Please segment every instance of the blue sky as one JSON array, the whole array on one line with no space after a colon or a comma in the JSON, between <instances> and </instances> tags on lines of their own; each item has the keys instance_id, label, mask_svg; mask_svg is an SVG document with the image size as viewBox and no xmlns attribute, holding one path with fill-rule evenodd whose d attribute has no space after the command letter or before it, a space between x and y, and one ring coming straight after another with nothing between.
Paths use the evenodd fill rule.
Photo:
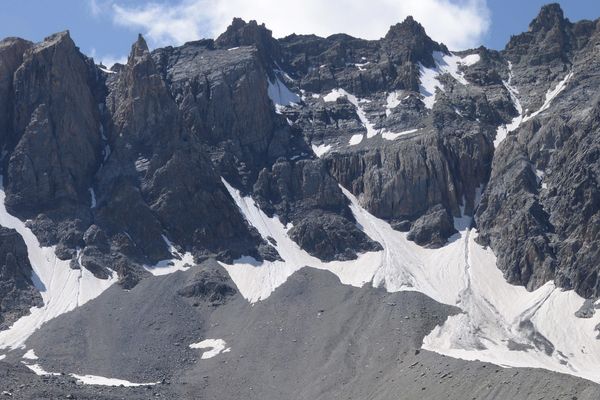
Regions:
<instances>
[{"instance_id":1,"label":"blue sky","mask_svg":"<svg viewBox=\"0 0 600 400\"><path fill-rule=\"evenodd\" d=\"M382 36L390 25L410 14L422 23L433 38L456 49L484 44L490 48L502 49L511 35L524 31L546 1L529 0L330 0L326 2L315 0L157 0L152 2L137 0L12 0L0 2L0 37L19 36L36 42L53 32L68 29L82 52L109 63L126 55L138 32L144 33L151 47L180 44L188 40L214 36L225 28L233 16L258 19L272 29L277 37L293 32L304 33L314 32L323 35L344 31L358 37L375 38ZM567 17L573 21L600 18L600 0L569 0L559 1Z\"/></svg>"}]
</instances>

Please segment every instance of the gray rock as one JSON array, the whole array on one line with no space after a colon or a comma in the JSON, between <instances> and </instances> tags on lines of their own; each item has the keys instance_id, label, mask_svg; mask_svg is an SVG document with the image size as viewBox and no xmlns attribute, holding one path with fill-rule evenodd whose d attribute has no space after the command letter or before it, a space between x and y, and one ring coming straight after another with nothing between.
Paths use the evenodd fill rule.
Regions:
<instances>
[{"instance_id":1,"label":"gray rock","mask_svg":"<svg viewBox=\"0 0 600 400\"><path fill-rule=\"evenodd\" d=\"M415 221L407 235L407 239L413 241L419 245L431 248L439 248L446 244L448 238L457 232L454 226L452 218L442 206L438 205L433 207L422 216Z\"/></svg>"},{"instance_id":2,"label":"gray rock","mask_svg":"<svg viewBox=\"0 0 600 400\"><path fill-rule=\"evenodd\" d=\"M58 208L79 203L88 193L91 179L100 162L101 144L98 108L89 85L89 72L85 57L77 50L67 31L53 35L25 51L22 63L14 74L13 91L14 138L16 145L10 156L7 172L6 187L6 206L12 212L25 217L35 216L40 210Z\"/></svg>"},{"instance_id":3,"label":"gray rock","mask_svg":"<svg viewBox=\"0 0 600 400\"><path fill-rule=\"evenodd\" d=\"M34 285L31 278L33 271L29 262L26 245L20 235L14 230L2 227L0 227L0 330L5 329L12 325L16 320L23 316L29 314L30 307L39 307L43 304L41 296L37 289Z\"/></svg>"},{"instance_id":4,"label":"gray rock","mask_svg":"<svg viewBox=\"0 0 600 400\"><path fill-rule=\"evenodd\" d=\"M312 255L324 261L357 259L358 253L383 250L380 244L372 240L353 223L344 217L331 213L325 213L318 211L313 211L307 215L289 230L289 236Z\"/></svg>"}]
</instances>

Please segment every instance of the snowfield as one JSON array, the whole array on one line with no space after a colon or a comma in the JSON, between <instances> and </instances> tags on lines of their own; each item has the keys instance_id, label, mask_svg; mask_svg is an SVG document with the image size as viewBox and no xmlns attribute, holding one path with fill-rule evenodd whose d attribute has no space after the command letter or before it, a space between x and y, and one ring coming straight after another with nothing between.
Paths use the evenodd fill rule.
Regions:
<instances>
[{"instance_id":1,"label":"snowfield","mask_svg":"<svg viewBox=\"0 0 600 400\"><path fill-rule=\"evenodd\" d=\"M393 230L388 223L373 216L361 207L355 196L342 188L351 203L351 208L359 226L373 239L382 244L384 251L360 254L357 260L324 262L308 254L289 238L286 228L275 215L270 218L262 212L250 197L245 197L223 180L225 185L246 219L265 238L274 237L280 255L285 261L259 262L249 257L243 257L232 265L220 263L228 272L243 296L253 303L266 298L295 272L306 266L330 271L336 275L342 283L360 287L367 283L392 291L418 291L442 303L459 307L464 312L451 317L441 326L436 327L424 340L422 348L461 359L486 361L505 367L536 367L573 375L600 382L600 342L597 338L596 326L600 323L600 313L589 319L578 318L573 315L584 304L584 300L572 291L563 291L550 282L532 293L522 287L508 284L496 266L496 259L492 251L476 243L477 232L470 228L471 217L455 218L455 225L459 233L451 237L447 245L439 249L425 249L406 239L406 234Z\"/></svg>"}]
</instances>

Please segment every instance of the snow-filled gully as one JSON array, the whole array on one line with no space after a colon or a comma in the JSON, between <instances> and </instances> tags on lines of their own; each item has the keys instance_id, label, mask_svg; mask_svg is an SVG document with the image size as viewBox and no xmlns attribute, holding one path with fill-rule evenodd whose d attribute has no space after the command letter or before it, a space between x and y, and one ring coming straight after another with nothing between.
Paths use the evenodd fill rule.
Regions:
<instances>
[{"instance_id":1,"label":"snow-filled gully","mask_svg":"<svg viewBox=\"0 0 600 400\"><path fill-rule=\"evenodd\" d=\"M574 314L585 302L574 291L563 291L550 282L533 292L528 292L524 287L509 285L496 265L496 259L492 251L476 243L477 232L470 228L471 217L455 218L455 225L459 233L453 236L444 247L437 249L425 249L406 239L406 234L393 230L388 223L373 216L361 207L356 197L346 190L342 189L351 202L350 206L359 226L373 239L381 243L385 250L361 254L357 260L325 263L302 250L287 234L287 228L275 216L270 218L259 209L250 197L244 197L227 183L223 181L248 222L258 230L262 236L274 238L278 252L285 261L259 262L249 257L236 260L233 265L223 264L243 296L251 302L262 301L296 271L306 266L330 271L336 275L342 283L360 287L367 283L391 292L404 291L418 291L442 303L459 307L463 312L448 318L444 324L435 328L423 341L424 349L457 358L490 362L505 367L528 367L543 368L586 378L600 383L600 345L595 328L600 322L600 313L588 319L577 318Z\"/></svg>"},{"instance_id":2,"label":"snow-filled gully","mask_svg":"<svg viewBox=\"0 0 600 400\"><path fill-rule=\"evenodd\" d=\"M510 133L516 130L522 123L534 118L548 109L552 103L565 89L568 83L574 74L573 71L568 72L565 76L554 88L550 88L545 95L544 103L542 105L538 110L532 113L525 115L521 104L518 97L519 91L511 84L512 80L512 63L508 62L509 74L508 81L503 81L503 84L509 93L514 106L517 111L517 114L510 123L498 127L494 143L494 147L497 147L506 137Z\"/></svg>"},{"instance_id":3,"label":"snow-filled gully","mask_svg":"<svg viewBox=\"0 0 600 400\"><path fill-rule=\"evenodd\" d=\"M519 127L523 120L523 110L520 102L518 97L519 93L517 89L512 85L512 80L513 76L512 71L512 64L510 61L508 64L509 74L508 81L502 81L504 86L509 93L512 102L517 112L517 114L509 124L502 125L498 127L496 135L494 142L494 147L498 147L498 146L506 137L509 133L514 131Z\"/></svg>"},{"instance_id":4,"label":"snow-filled gully","mask_svg":"<svg viewBox=\"0 0 600 400\"><path fill-rule=\"evenodd\" d=\"M0 226L14 229L21 235L27 247L29 261L34 271L32 280L41 295L44 305L38 308L34 307L30 309L30 314L19 319L8 329L0 332L0 349L11 349L22 348L26 340L44 323L85 303L101 294L117 280L116 274L112 273L111 277L105 280L96 278L91 272L84 268L76 270L70 268L68 260L64 261L57 258L54 252L54 247L42 247L33 232L26 226L24 222L9 214L4 204L5 194L0 175Z\"/></svg>"}]
</instances>

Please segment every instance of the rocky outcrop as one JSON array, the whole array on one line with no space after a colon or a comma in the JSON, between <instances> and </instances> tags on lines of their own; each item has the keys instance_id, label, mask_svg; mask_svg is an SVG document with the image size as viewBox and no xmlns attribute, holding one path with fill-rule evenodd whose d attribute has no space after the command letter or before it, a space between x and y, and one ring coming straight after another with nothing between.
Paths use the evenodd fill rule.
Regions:
<instances>
[{"instance_id":1,"label":"rocky outcrop","mask_svg":"<svg viewBox=\"0 0 600 400\"><path fill-rule=\"evenodd\" d=\"M263 66L268 69L269 77L274 76L269 67L273 67L283 62L280 45L278 41L272 37L272 32L263 24L259 25L254 19L247 23L240 18L234 18L231 24L224 33L219 36L215 41L215 46L225 49L229 49L242 46L252 46L256 48Z\"/></svg>"},{"instance_id":2,"label":"rocky outcrop","mask_svg":"<svg viewBox=\"0 0 600 400\"><path fill-rule=\"evenodd\" d=\"M229 181L254 197L268 214L276 213L284 223L290 222L297 223L307 218L307 213L313 211L342 213L343 224L352 225L352 217L343 194L320 160L308 160L310 150L301 137L293 132L284 118L278 115L268 94L268 88L275 76L272 67L279 51L269 31L253 22L247 24L237 18L227 32L217 39L215 49L210 41L189 43L180 48L159 50L153 55L181 112L183 126L206 145L216 170ZM338 248L333 243L329 248ZM365 236L365 245L369 242ZM329 230L329 225L322 229Z\"/></svg>"},{"instance_id":3,"label":"rocky outcrop","mask_svg":"<svg viewBox=\"0 0 600 400\"><path fill-rule=\"evenodd\" d=\"M28 259L27 248L23 240L16 231L4 227L0 227L0 330L8 328L20 317L28 314L31 307L39 307L43 305L42 298L32 282L32 277L33 271Z\"/></svg>"},{"instance_id":4,"label":"rocky outcrop","mask_svg":"<svg viewBox=\"0 0 600 400\"><path fill-rule=\"evenodd\" d=\"M446 210L442 206L438 205L433 207L415 221L407 235L407 239L413 241L417 244L431 248L439 248L446 244L448 238L458 232L454 227L453 220Z\"/></svg>"},{"instance_id":5,"label":"rocky outcrop","mask_svg":"<svg viewBox=\"0 0 600 400\"><path fill-rule=\"evenodd\" d=\"M159 67L168 83L172 98L176 101L185 129L208 145L211 152L211 157L218 167L223 164L222 170L233 169L233 176L245 170L249 174L248 181L255 179L257 172L255 166L260 167L282 155L287 155L286 146L289 141L289 132L282 130L283 122L277 120L272 104L267 94L267 74L260 61L255 48L245 47L229 51L225 50L213 50L203 42L188 44L176 49L168 48L157 51L154 55Z\"/></svg>"},{"instance_id":6,"label":"rocky outcrop","mask_svg":"<svg viewBox=\"0 0 600 400\"><path fill-rule=\"evenodd\" d=\"M339 215L331 213L325 213L321 211L314 211L308 214L289 230L289 236L312 255L324 261L342 260L347 260L356 259L359 253L383 250L380 244L372 240L353 223L349 220Z\"/></svg>"},{"instance_id":7,"label":"rocky outcrop","mask_svg":"<svg viewBox=\"0 0 600 400\"><path fill-rule=\"evenodd\" d=\"M465 206L465 212L472 213L477 188L485 182L487 166L491 157L490 143L482 136L469 137L463 141L450 138L446 139L436 134L423 134L408 140L395 142L382 148L359 152L347 152L331 155L327 160L333 175L343 186L360 195L361 202L368 210L378 217L391 220L415 219L437 204L442 204L456 216L461 216L461 206Z\"/></svg>"},{"instance_id":8,"label":"rocky outcrop","mask_svg":"<svg viewBox=\"0 0 600 400\"><path fill-rule=\"evenodd\" d=\"M159 72L141 36L133 47L127 64L119 75L111 90L108 101L113 123L110 131L110 139L114 141L112 154L100 176L100 198L107 202L99 207L100 221L105 222L113 233L124 230L130 233L140 256L168 257L162 235L168 235L171 240L197 255L208 252L214 254L223 252L222 257L231 251L234 256L249 251L260 242L248 229L238 210L232 202L206 154L206 149L195 135L184 127L177 106ZM123 215L123 202L137 204L138 215Z\"/></svg>"},{"instance_id":9,"label":"rocky outcrop","mask_svg":"<svg viewBox=\"0 0 600 400\"><path fill-rule=\"evenodd\" d=\"M194 301L193 305L197 307L199 302L207 302L214 306L222 305L238 292L233 286L227 276L219 269L209 267L198 272L192 281L177 291L177 295Z\"/></svg>"},{"instance_id":10,"label":"rocky outcrop","mask_svg":"<svg viewBox=\"0 0 600 400\"><path fill-rule=\"evenodd\" d=\"M7 171L6 204L10 211L19 215L31 217L41 210L73 206L87 200L91 179L101 161L101 140L98 108L89 85L89 72L85 57L78 50L66 31L49 37L43 42L35 45L24 52L22 65L15 71L13 85L14 140L16 144L10 158Z\"/></svg>"}]
</instances>

